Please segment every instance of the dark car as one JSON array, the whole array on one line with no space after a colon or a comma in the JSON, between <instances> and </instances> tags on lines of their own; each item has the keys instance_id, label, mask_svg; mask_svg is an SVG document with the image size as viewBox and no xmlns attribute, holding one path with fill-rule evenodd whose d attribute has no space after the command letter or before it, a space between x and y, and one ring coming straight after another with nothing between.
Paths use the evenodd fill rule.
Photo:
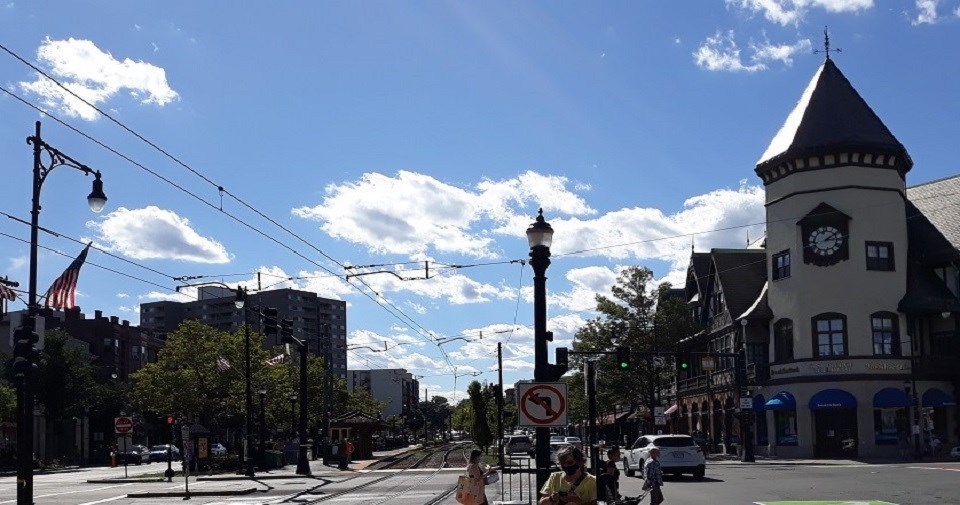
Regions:
<instances>
[{"instance_id":1,"label":"dark car","mask_svg":"<svg viewBox=\"0 0 960 505\"><path fill-rule=\"evenodd\" d=\"M117 464L132 464L139 465L145 462L150 463L151 462L149 449L145 446L141 445L131 445L124 450L122 446L117 453Z\"/></svg>"},{"instance_id":2,"label":"dark car","mask_svg":"<svg viewBox=\"0 0 960 505\"><path fill-rule=\"evenodd\" d=\"M150 447L150 454L149 458L151 462L166 462L168 458L168 447L172 461L180 461L180 451L175 445L163 444Z\"/></svg>"}]
</instances>

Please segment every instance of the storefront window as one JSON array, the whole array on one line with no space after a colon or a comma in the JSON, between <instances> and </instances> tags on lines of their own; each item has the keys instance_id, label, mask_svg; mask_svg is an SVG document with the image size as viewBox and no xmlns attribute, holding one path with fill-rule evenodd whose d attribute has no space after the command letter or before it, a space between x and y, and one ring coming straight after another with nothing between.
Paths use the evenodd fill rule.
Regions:
<instances>
[{"instance_id":1,"label":"storefront window","mask_svg":"<svg viewBox=\"0 0 960 505\"><path fill-rule=\"evenodd\" d=\"M875 439L876 445L898 445L900 441L901 433L908 424L905 408L886 408L882 409L874 408Z\"/></svg>"},{"instance_id":2,"label":"storefront window","mask_svg":"<svg viewBox=\"0 0 960 505\"><path fill-rule=\"evenodd\" d=\"M794 446L798 445L797 428L797 419L795 410L781 410L775 412L776 438L778 446Z\"/></svg>"}]
</instances>

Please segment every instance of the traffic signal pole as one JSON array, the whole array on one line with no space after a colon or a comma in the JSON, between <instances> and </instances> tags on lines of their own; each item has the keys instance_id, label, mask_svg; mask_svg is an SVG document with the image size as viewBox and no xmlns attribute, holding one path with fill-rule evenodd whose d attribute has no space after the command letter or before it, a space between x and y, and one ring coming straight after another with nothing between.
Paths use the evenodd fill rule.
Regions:
<instances>
[{"instance_id":1,"label":"traffic signal pole","mask_svg":"<svg viewBox=\"0 0 960 505\"><path fill-rule=\"evenodd\" d=\"M599 466L599 450L597 438L597 431L596 420L597 416L596 391L596 362L592 361L585 361L586 392L588 403L589 429L588 438L590 450L590 454L591 468L596 472Z\"/></svg>"}]
</instances>

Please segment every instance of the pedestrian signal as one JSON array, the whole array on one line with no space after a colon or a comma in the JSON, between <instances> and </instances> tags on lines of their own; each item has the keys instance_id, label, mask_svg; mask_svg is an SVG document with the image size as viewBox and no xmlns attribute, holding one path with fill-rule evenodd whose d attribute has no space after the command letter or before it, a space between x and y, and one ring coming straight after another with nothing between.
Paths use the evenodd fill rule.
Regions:
<instances>
[{"instance_id":1,"label":"pedestrian signal","mask_svg":"<svg viewBox=\"0 0 960 505\"><path fill-rule=\"evenodd\" d=\"M629 348L625 347L618 347L616 351L618 365L618 369L624 371L629 370L630 366L631 357Z\"/></svg>"}]
</instances>

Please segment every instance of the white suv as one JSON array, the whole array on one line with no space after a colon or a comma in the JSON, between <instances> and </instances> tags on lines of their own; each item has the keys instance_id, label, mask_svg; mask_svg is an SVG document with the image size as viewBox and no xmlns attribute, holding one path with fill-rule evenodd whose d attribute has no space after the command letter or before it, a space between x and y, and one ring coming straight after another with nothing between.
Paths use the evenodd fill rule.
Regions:
<instances>
[{"instance_id":1,"label":"white suv","mask_svg":"<svg viewBox=\"0 0 960 505\"><path fill-rule=\"evenodd\" d=\"M625 451L624 458L627 476L632 476L639 472L642 478L644 464L649 457L650 450L655 447L660 449L660 463L665 474L679 475L688 472L698 479L703 478L705 473L705 456L702 450L690 435L648 435L639 437L629 450Z\"/></svg>"}]
</instances>

